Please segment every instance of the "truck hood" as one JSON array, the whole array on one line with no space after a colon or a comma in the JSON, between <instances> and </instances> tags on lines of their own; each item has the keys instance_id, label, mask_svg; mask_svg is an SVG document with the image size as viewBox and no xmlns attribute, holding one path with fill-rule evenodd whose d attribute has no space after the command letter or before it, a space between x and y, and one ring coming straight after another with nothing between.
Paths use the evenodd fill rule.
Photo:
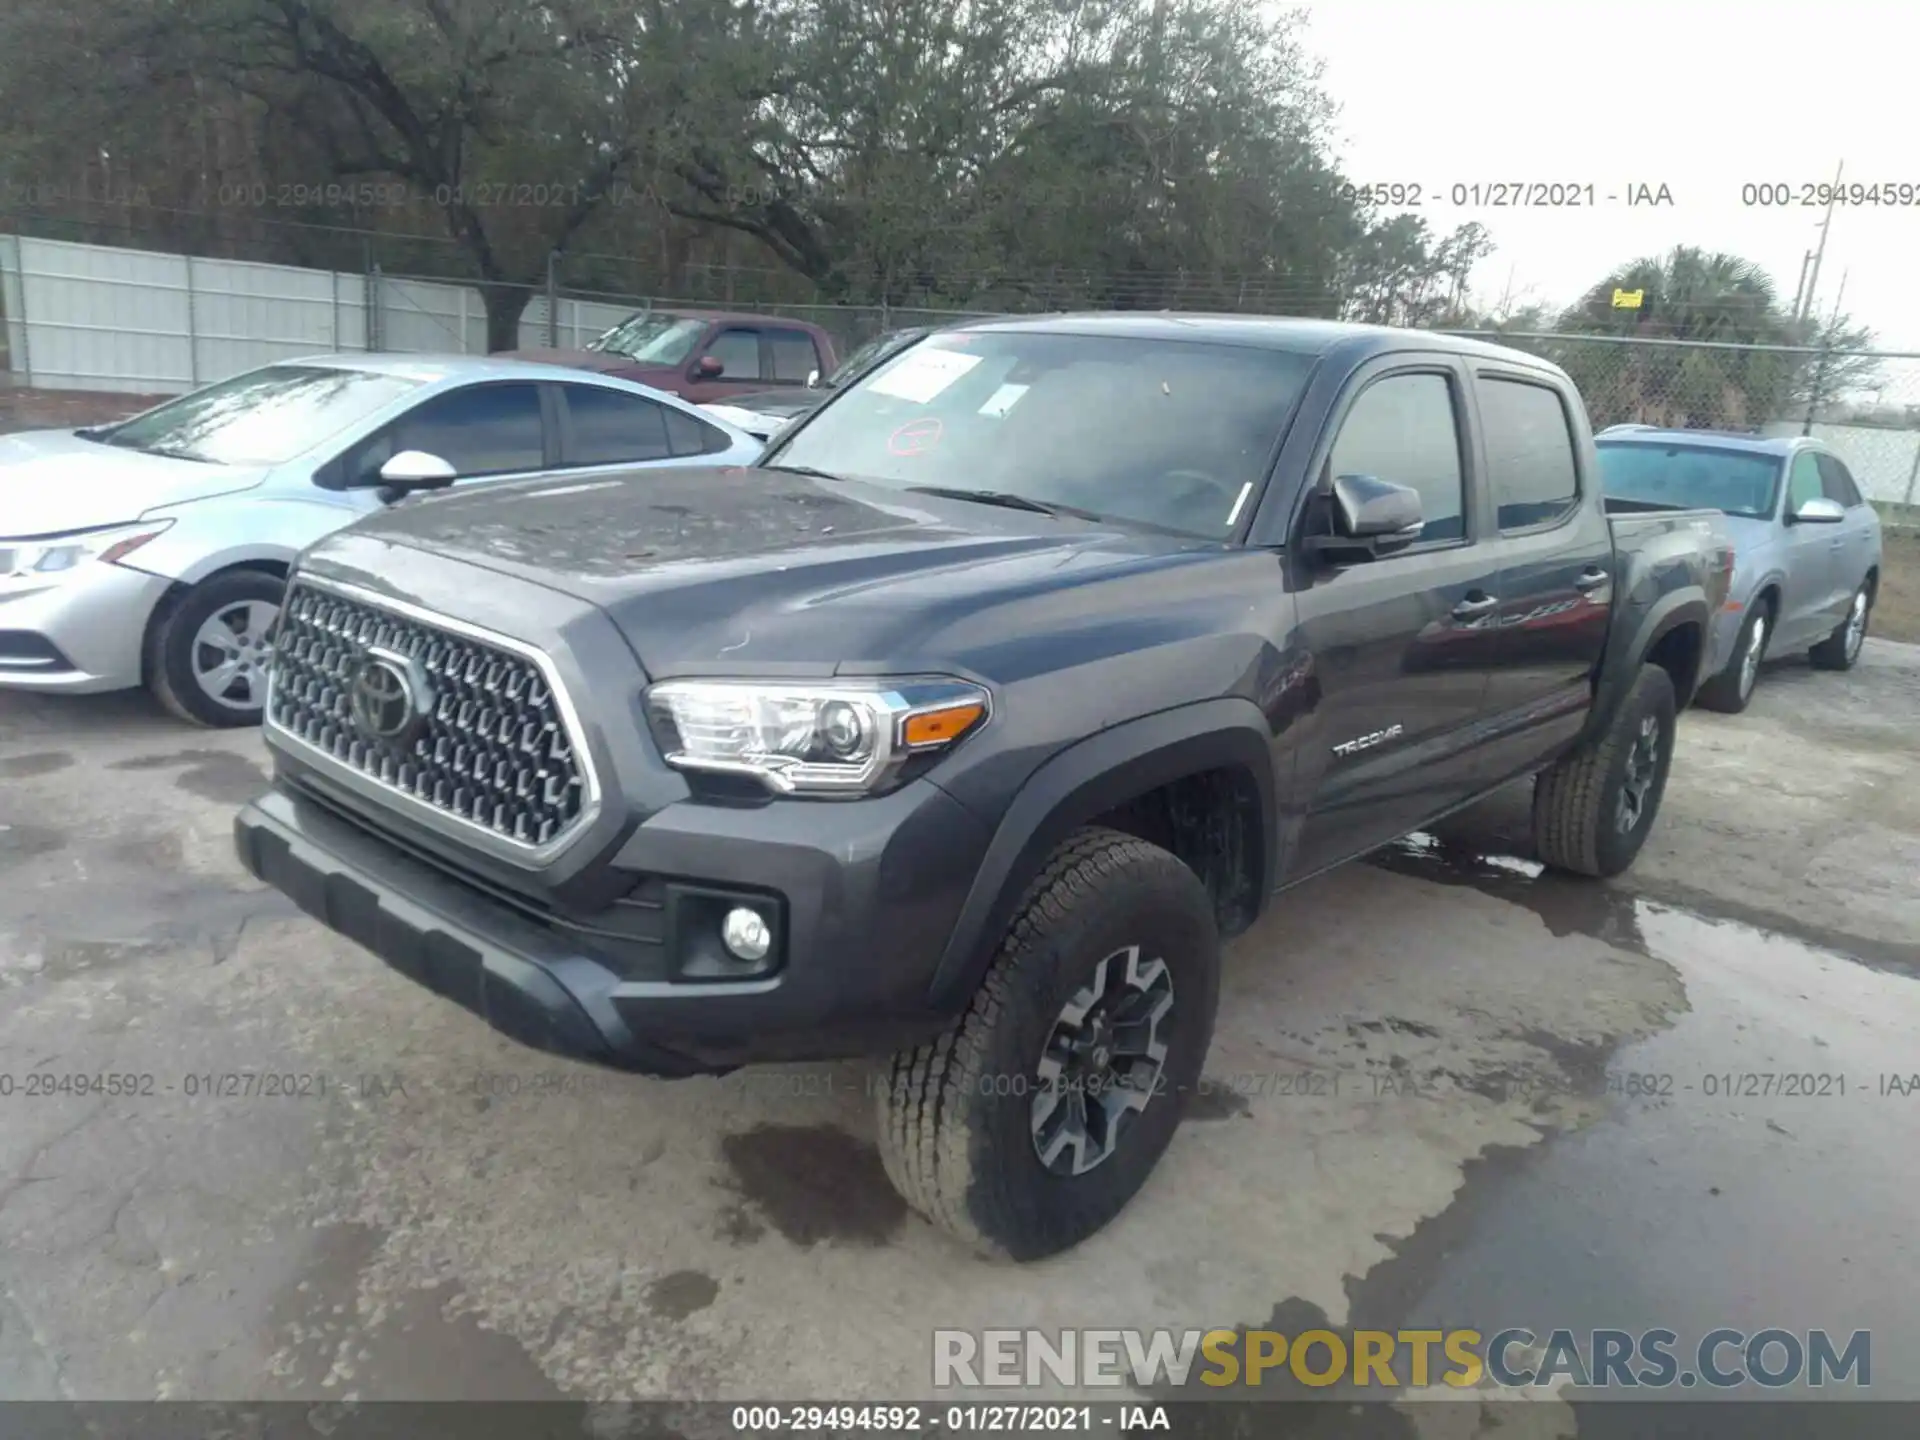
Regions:
<instances>
[{"instance_id":1,"label":"truck hood","mask_svg":"<svg viewBox=\"0 0 1920 1440\"><path fill-rule=\"evenodd\" d=\"M1230 583L1215 577L1222 545L902 492L865 483L831 481L754 468L658 470L605 480L508 482L393 507L319 544L307 561L316 569L389 593L410 567L392 547L420 550L526 579L593 604L612 615L650 675L851 673L952 664L987 675L1009 674L1037 656L1030 639L1070 637L1090 660L1107 648L1176 640L1184 623L1205 634ZM1183 621L1182 605L1196 583L1209 600Z\"/></svg>"},{"instance_id":2,"label":"truck hood","mask_svg":"<svg viewBox=\"0 0 1920 1440\"><path fill-rule=\"evenodd\" d=\"M59 534L135 520L156 509L250 488L263 480L265 471L153 455L84 439L72 430L29 432L0 437L0 533L12 538Z\"/></svg>"}]
</instances>

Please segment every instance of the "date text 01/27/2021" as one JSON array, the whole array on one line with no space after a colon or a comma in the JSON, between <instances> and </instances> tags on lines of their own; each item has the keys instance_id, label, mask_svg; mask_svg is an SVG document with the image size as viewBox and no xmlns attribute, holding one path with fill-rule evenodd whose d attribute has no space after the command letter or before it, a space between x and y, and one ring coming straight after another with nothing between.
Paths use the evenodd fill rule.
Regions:
<instances>
[{"instance_id":1,"label":"date text 01/27/2021","mask_svg":"<svg viewBox=\"0 0 1920 1440\"><path fill-rule=\"evenodd\" d=\"M1166 1406L1151 1404L1099 1404L971 1403L936 1406L909 1404L805 1404L733 1406L730 1425L739 1434L848 1433L858 1430L901 1433L934 1432L1017 1434L1168 1431L1173 1429Z\"/></svg>"},{"instance_id":2,"label":"date text 01/27/2021","mask_svg":"<svg viewBox=\"0 0 1920 1440\"><path fill-rule=\"evenodd\" d=\"M1342 184L1336 193L1345 202L1399 209L1434 208L1483 209L1563 208L1582 209L1615 206L1672 207L1676 202L1670 186L1664 182L1630 181L1603 184L1577 180L1494 180L1458 181L1438 184L1406 180Z\"/></svg>"}]
</instances>

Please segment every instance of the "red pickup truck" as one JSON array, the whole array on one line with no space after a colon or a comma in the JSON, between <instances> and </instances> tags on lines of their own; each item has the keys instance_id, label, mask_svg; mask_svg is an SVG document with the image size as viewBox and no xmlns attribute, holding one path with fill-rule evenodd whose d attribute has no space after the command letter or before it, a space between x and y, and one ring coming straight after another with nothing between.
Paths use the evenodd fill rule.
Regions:
<instances>
[{"instance_id":1,"label":"red pickup truck","mask_svg":"<svg viewBox=\"0 0 1920 1440\"><path fill-rule=\"evenodd\" d=\"M517 358L588 369L635 381L699 403L775 387L805 388L811 376L829 374L838 361L831 335L818 326L802 321L728 312L646 310L630 316L581 349L523 349L509 353Z\"/></svg>"}]
</instances>

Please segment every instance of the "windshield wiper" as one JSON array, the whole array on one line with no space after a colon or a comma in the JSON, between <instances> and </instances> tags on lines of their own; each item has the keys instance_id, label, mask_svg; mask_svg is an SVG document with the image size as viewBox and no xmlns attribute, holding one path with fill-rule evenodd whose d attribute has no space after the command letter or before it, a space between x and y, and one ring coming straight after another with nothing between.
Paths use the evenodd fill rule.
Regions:
<instances>
[{"instance_id":1,"label":"windshield wiper","mask_svg":"<svg viewBox=\"0 0 1920 1440\"><path fill-rule=\"evenodd\" d=\"M1063 516L1104 523L1109 518L1097 512L1054 502L1046 502L1013 492L989 490L975 490L959 487L921 486L904 487L911 492L958 500L975 502L1059 517Z\"/></svg>"},{"instance_id":2,"label":"windshield wiper","mask_svg":"<svg viewBox=\"0 0 1920 1440\"><path fill-rule=\"evenodd\" d=\"M815 467L802 465L771 464L758 467L769 470L844 483L845 477Z\"/></svg>"}]
</instances>

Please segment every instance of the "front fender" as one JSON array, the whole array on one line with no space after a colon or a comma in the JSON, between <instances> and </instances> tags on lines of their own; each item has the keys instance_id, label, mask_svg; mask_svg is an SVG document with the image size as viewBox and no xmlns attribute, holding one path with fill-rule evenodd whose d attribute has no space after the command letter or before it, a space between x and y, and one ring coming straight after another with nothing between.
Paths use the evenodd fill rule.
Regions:
<instances>
[{"instance_id":1,"label":"front fender","mask_svg":"<svg viewBox=\"0 0 1920 1440\"><path fill-rule=\"evenodd\" d=\"M1273 890L1279 848L1270 726L1258 706L1242 697L1228 697L1164 711L1106 729L1059 752L1027 779L995 831L931 983L929 999L937 1009L954 1009L977 987L1024 892L1061 840L1094 818L1160 786L1204 771L1232 767L1250 774L1259 793L1262 825L1259 890L1262 899Z\"/></svg>"},{"instance_id":2,"label":"front fender","mask_svg":"<svg viewBox=\"0 0 1920 1440\"><path fill-rule=\"evenodd\" d=\"M264 500L257 498L230 505L213 500L156 512L152 518L171 518L175 522L165 533L127 558L133 568L185 585L194 585L217 571L248 564L289 565L302 550L359 517L354 509L317 499Z\"/></svg>"}]
</instances>

